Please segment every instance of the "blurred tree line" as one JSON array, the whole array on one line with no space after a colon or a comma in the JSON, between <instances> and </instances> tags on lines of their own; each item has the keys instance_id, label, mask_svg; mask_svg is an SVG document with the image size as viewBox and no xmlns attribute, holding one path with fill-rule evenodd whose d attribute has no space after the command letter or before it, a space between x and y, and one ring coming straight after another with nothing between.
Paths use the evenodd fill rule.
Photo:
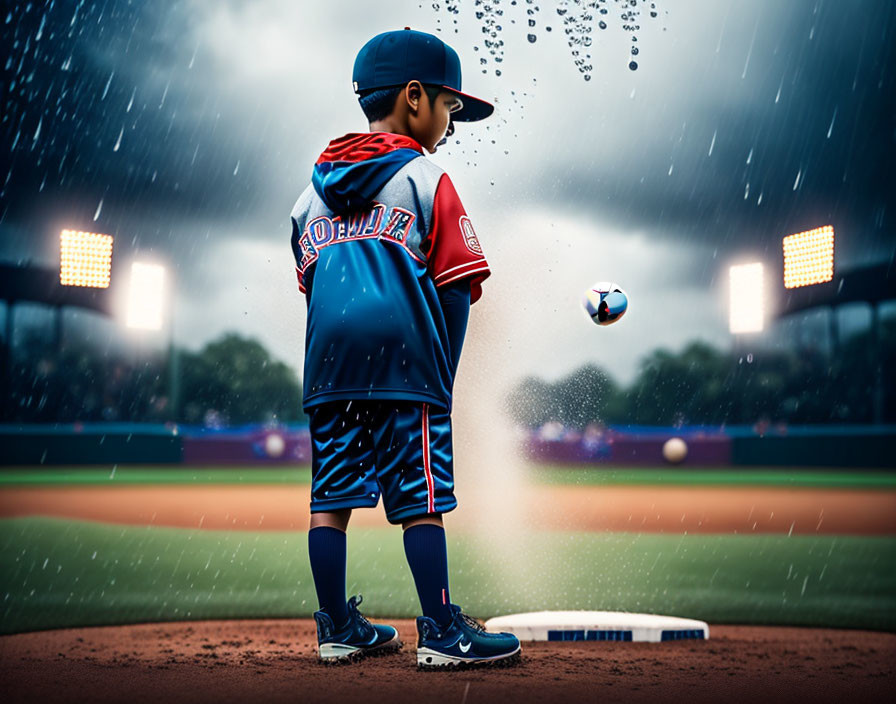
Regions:
<instances>
[{"instance_id":1,"label":"blurred tree line","mask_svg":"<svg viewBox=\"0 0 896 704\"><path fill-rule=\"evenodd\" d=\"M659 348L642 359L637 376L628 388L621 388L605 370L589 364L554 382L530 376L517 384L509 394L509 407L516 421L531 428L556 420L568 427L583 428L590 423L662 425L702 424L706 425L772 423L804 424L821 423L869 423L873 421L873 394L876 387L874 350L867 332L844 339L834 359L825 348L812 347L791 351L756 351L751 354L719 350L704 342L691 342L678 354ZM881 319L880 341L884 422L896 422L896 319Z\"/></svg>"},{"instance_id":2,"label":"blurred tree line","mask_svg":"<svg viewBox=\"0 0 896 704\"><path fill-rule=\"evenodd\" d=\"M167 350L137 355L133 352L104 352L89 343L67 344L59 351L41 334L27 330L23 343L16 345L11 377L11 392L5 401L4 414L6 421L33 422L107 421L112 422L176 422L209 425L236 425L255 422L290 422L303 420L301 383L292 369L284 363L273 359L260 342L229 333L209 343L196 353L178 348L180 401L175 413L170 398L171 367Z\"/></svg>"},{"instance_id":3,"label":"blurred tree line","mask_svg":"<svg viewBox=\"0 0 896 704\"><path fill-rule=\"evenodd\" d=\"M587 365L552 383L532 376L521 380L510 393L509 404L516 420L532 428L553 420L579 429L591 423L644 425L791 423L872 423L875 384L874 351L866 332L844 340L833 360L825 347L783 351L756 351L751 354L719 350L704 342L692 342L679 353L657 348L642 360L636 379L625 389L600 367ZM209 343L197 352L179 349L180 398L176 414L170 405L170 366L167 350L136 357L134 353L103 352L87 343L67 344L59 353L44 336L28 330L14 354L11 393L3 401L6 421L33 422L112 421L131 422L176 422L214 426L276 421L287 422L303 421L301 383L289 365L273 359L260 342L231 333ZM880 338L884 421L896 423L896 319L881 319Z\"/></svg>"}]
</instances>

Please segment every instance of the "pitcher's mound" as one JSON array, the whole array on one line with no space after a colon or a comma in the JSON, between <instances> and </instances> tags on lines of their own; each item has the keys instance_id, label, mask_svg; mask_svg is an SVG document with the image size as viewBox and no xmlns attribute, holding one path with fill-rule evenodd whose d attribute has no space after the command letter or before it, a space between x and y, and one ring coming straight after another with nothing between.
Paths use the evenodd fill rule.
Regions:
<instances>
[{"instance_id":1,"label":"pitcher's mound","mask_svg":"<svg viewBox=\"0 0 896 704\"><path fill-rule=\"evenodd\" d=\"M59 630L0 637L0 677L4 684L4 701L79 702L237 702L362 702L366 704L421 704L425 702L498 703L628 701L746 702L792 700L829 702L886 700L896 687L896 634L816 629L712 626L712 640L659 643L589 641L569 642L524 642L522 663L509 669L422 673L415 668L415 629L411 620L389 620L398 628L405 645L400 653L337 668L318 665L314 624L308 620L189 622Z\"/></svg>"}]
</instances>

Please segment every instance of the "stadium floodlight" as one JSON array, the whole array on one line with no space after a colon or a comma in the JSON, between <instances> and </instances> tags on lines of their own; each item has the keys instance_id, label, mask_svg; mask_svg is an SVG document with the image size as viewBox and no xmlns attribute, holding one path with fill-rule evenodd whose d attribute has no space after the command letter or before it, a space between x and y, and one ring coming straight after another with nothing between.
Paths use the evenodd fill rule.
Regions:
<instances>
[{"instance_id":1,"label":"stadium floodlight","mask_svg":"<svg viewBox=\"0 0 896 704\"><path fill-rule=\"evenodd\" d=\"M61 245L60 284L67 286L102 288L109 288L110 278L113 237L109 235L71 230L62 230L60 240Z\"/></svg>"},{"instance_id":2,"label":"stadium floodlight","mask_svg":"<svg viewBox=\"0 0 896 704\"><path fill-rule=\"evenodd\" d=\"M731 266L729 270L730 291L729 314L729 329L732 334L760 332L764 329L764 301L763 288L764 268L762 263L756 262L748 264Z\"/></svg>"},{"instance_id":3,"label":"stadium floodlight","mask_svg":"<svg viewBox=\"0 0 896 704\"><path fill-rule=\"evenodd\" d=\"M789 289L831 281L833 277L834 247L834 231L832 226L825 226L816 229L788 236L783 239L784 273L784 287Z\"/></svg>"},{"instance_id":4,"label":"stadium floodlight","mask_svg":"<svg viewBox=\"0 0 896 704\"><path fill-rule=\"evenodd\" d=\"M164 293L166 273L165 268L159 265L137 262L133 262L131 268L131 275L128 295L127 316L126 324L130 328L146 330L160 330L163 323Z\"/></svg>"}]
</instances>

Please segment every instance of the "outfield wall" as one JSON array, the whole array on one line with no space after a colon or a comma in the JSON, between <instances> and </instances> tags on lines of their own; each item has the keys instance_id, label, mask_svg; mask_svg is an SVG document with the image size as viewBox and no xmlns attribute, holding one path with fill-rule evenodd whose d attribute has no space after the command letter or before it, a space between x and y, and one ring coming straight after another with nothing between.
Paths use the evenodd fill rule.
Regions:
<instances>
[{"instance_id":1,"label":"outfield wall","mask_svg":"<svg viewBox=\"0 0 896 704\"><path fill-rule=\"evenodd\" d=\"M662 452L663 445L669 438L680 437L687 443L688 453L683 466L775 466L896 468L896 426L858 426L809 426L762 428L743 426L729 426L723 431L703 426L686 426L675 428L640 426L613 426L590 434L548 426L529 432L525 441L526 451L531 457L547 463L626 465L631 466L656 466L666 464Z\"/></svg>"},{"instance_id":2,"label":"outfield wall","mask_svg":"<svg viewBox=\"0 0 896 704\"><path fill-rule=\"evenodd\" d=\"M547 463L653 467L665 465L661 450L670 437L682 437L689 447L683 466L744 466L896 468L896 426L812 426L766 429L735 425L722 429L697 426L666 428L643 426L613 426L584 433L553 424L524 434L523 449L533 459ZM45 425L0 425L0 465L15 466L40 465L182 464L195 465L221 465L309 464L312 456L307 426L266 427L254 426L220 429L167 425L111 424L49 424Z\"/></svg>"},{"instance_id":3,"label":"outfield wall","mask_svg":"<svg viewBox=\"0 0 896 704\"><path fill-rule=\"evenodd\" d=\"M257 426L223 429L211 429L186 426L107 423L92 424L0 425L0 465L89 465L134 464L160 465L175 464L204 465L309 464L311 460L310 437L306 426L267 428Z\"/></svg>"},{"instance_id":4,"label":"outfield wall","mask_svg":"<svg viewBox=\"0 0 896 704\"><path fill-rule=\"evenodd\" d=\"M163 426L127 424L36 424L32 425L0 425L0 465L103 465L133 463L164 465L182 463L182 440L174 429Z\"/></svg>"}]
</instances>

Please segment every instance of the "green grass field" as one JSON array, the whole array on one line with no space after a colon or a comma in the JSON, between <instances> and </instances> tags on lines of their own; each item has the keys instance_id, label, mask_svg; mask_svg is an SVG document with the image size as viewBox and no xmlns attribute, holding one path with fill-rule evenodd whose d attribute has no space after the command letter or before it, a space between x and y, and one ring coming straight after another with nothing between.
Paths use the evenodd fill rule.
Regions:
<instances>
[{"instance_id":1,"label":"green grass field","mask_svg":"<svg viewBox=\"0 0 896 704\"><path fill-rule=\"evenodd\" d=\"M479 617L531 610L578 609L643 611L700 618L713 623L787 624L896 630L896 539L828 536L726 536L548 532L526 536L524 544L503 550L498 536L467 537L449 536L452 600ZM304 532L265 533L210 531L112 525L43 518L0 519L0 593L4 597L0 633L71 626L210 618L308 617L316 606ZM398 529L349 530L348 592L364 594L364 611L371 616L411 617L417 614L417 604Z\"/></svg>"},{"instance_id":2,"label":"green grass field","mask_svg":"<svg viewBox=\"0 0 896 704\"><path fill-rule=\"evenodd\" d=\"M448 536L453 600L478 617L530 610L575 609L643 611L700 618L713 623L789 624L896 630L896 537L672 535L655 534L546 532L526 535L524 543L509 547L497 536ZM113 525L44 518L0 519L0 593L4 598L0 633L59 627L172 620L245 617L308 617L316 606L304 532L269 533L211 531ZM579 485L748 486L896 489L896 472L841 469L552 467L542 465L528 471L533 482ZM0 472L0 488L18 486L240 484L309 484L309 467L230 467L112 466L104 467L3 468ZM364 610L370 615L409 617L417 614L416 596L404 557L400 530L353 528L349 534L349 592L365 594Z\"/></svg>"},{"instance_id":3,"label":"green grass field","mask_svg":"<svg viewBox=\"0 0 896 704\"><path fill-rule=\"evenodd\" d=\"M639 468L604 466L585 467L540 465L528 471L530 476L536 482L585 485L756 486L838 488L896 489L896 470L875 470L730 467L708 468L687 468L653 467ZM13 467L0 469L0 486L48 485L137 484L308 484L311 479L310 467L290 467L259 466L241 467L133 466L99 467Z\"/></svg>"},{"instance_id":4,"label":"green grass field","mask_svg":"<svg viewBox=\"0 0 896 704\"><path fill-rule=\"evenodd\" d=\"M829 488L896 489L896 470L864 470L844 469L744 467L696 468L649 467L641 468L558 466L542 465L532 470L531 477L540 482L558 484L599 485L723 486L761 486L795 488Z\"/></svg>"}]
</instances>

